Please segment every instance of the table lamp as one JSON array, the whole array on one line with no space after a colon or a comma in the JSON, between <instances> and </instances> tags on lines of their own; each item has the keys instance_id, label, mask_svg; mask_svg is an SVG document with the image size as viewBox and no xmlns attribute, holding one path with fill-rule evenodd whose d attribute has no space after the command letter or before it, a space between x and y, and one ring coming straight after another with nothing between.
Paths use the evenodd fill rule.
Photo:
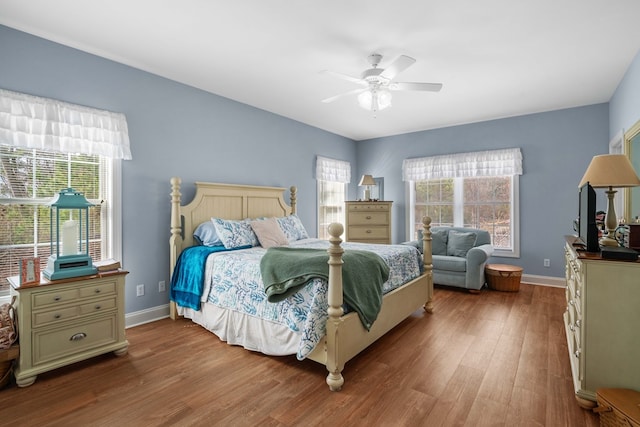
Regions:
<instances>
[{"instance_id":1,"label":"table lamp","mask_svg":"<svg viewBox=\"0 0 640 427\"><path fill-rule=\"evenodd\" d=\"M601 246L620 246L615 238L615 231L618 225L614 207L614 196L617 191L612 188L620 188L640 186L640 181L629 159L623 154L607 154L594 156L585 173L579 185L579 188L588 182L593 188L608 188L606 192L608 199L608 207L605 222L605 226L607 231L606 235L601 238L600 243Z\"/></svg>"},{"instance_id":2,"label":"table lamp","mask_svg":"<svg viewBox=\"0 0 640 427\"><path fill-rule=\"evenodd\" d=\"M365 186L364 197L364 201L370 201L371 199L370 194L371 196L371 186L376 185L376 184L372 176L373 175L363 175L359 183L359 186Z\"/></svg>"}]
</instances>

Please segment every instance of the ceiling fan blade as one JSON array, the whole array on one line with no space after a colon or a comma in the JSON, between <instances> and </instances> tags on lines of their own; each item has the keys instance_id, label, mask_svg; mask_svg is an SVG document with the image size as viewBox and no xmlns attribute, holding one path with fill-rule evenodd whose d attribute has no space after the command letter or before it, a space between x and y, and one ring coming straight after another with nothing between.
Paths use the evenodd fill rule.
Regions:
<instances>
[{"instance_id":1,"label":"ceiling fan blade","mask_svg":"<svg viewBox=\"0 0 640 427\"><path fill-rule=\"evenodd\" d=\"M437 92L441 90L443 86L441 83L431 83L409 82L397 82L389 84L389 89L393 90L404 91L428 91Z\"/></svg>"},{"instance_id":2,"label":"ceiling fan blade","mask_svg":"<svg viewBox=\"0 0 640 427\"><path fill-rule=\"evenodd\" d=\"M328 70L324 70L320 73L326 74L345 80L358 84L365 86L369 85L366 81L360 78L333 71Z\"/></svg>"},{"instance_id":3,"label":"ceiling fan blade","mask_svg":"<svg viewBox=\"0 0 640 427\"><path fill-rule=\"evenodd\" d=\"M413 58L405 55L400 55L397 59L386 68L380 75L382 77L388 80L391 80L397 75L417 61Z\"/></svg>"},{"instance_id":4,"label":"ceiling fan blade","mask_svg":"<svg viewBox=\"0 0 640 427\"><path fill-rule=\"evenodd\" d=\"M322 100L323 103L329 103L341 98L347 96L355 94L358 94L367 90L369 89L365 88L359 88L332 97Z\"/></svg>"}]
</instances>

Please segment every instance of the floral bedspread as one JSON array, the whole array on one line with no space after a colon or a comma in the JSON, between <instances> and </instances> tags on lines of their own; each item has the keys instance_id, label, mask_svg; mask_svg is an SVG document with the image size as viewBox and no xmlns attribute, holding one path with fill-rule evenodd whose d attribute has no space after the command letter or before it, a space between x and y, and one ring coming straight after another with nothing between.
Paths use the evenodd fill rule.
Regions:
<instances>
[{"instance_id":1,"label":"floral bedspread","mask_svg":"<svg viewBox=\"0 0 640 427\"><path fill-rule=\"evenodd\" d=\"M205 280L205 294L201 300L214 305L281 324L300 334L300 341L296 358L302 360L312 351L325 334L325 326L327 318L327 282L316 278L304 286L300 290L283 301L275 304L267 301L260 273L260 259L265 251L261 246L249 249L210 255L207 261ZM386 245L354 243L342 243L342 248L349 249L369 250L378 254L390 267L389 279L383 284L383 292L387 293L420 275L420 254L415 248L403 245ZM329 241L315 239L303 239L289 244L293 247L320 248L329 248Z\"/></svg>"}]
</instances>

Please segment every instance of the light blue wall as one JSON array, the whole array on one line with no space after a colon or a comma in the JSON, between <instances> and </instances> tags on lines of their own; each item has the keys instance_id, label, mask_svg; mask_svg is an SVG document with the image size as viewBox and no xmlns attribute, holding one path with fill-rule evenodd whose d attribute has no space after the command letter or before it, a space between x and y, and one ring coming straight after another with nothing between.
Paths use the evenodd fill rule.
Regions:
<instances>
[{"instance_id":1,"label":"light blue wall","mask_svg":"<svg viewBox=\"0 0 640 427\"><path fill-rule=\"evenodd\" d=\"M129 271L126 296L126 313L167 304L168 296L156 292L158 280L168 281L169 179L173 175L183 178L183 202L193 197L192 181L201 180L282 186L298 185L299 215L311 234L316 234L316 184L313 178L315 156L319 154L351 162L354 167L350 198L356 195L358 177L364 172L385 178L385 199L394 201L393 235L395 243L405 240L405 188L401 178L401 165L404 158L511 147L521 147L524 158L524 174L520 180L521 255L518 259L495 259L523 266L526 274L563 277L562 235L572 233L571 222L577 214L577 185L592 156L607 152L609 138L623 128L629 128L640 116L640 58L636 57L610 103L460 126L357 142L135 69L0 26L0 88L8 89L124 113L128 121L134 160L123 162L124 245L123 264ZM134 286L139 283L147 284L147 295L136 298ZM551 259L551 268L543 268L544 258Z\"/></svg>"},{"instance_id":2,"label":"light blue wall","mask_svg":"<svg viewBox=\"0 0 640 427\"><path fill-rule=\"evenodd\" d=\"M627 130L637 122L640 118L640 51L634 59L628 69L610 101L610 137L614 137L621 129Z\"/></svg>"},{"instance_id":3,"label":"light blue wall","mask_svg":"<svg viewBox=\"0 0 640 427\"><path fill-rule=\"evenodd\" d=\"M492 262L503 262L523 266L525 274L559 277L564 277L563 246L563 235L573 233L572 222L577 215L578 197L578 184L593 155L605 153L608 146L608 104L599 104L590 106L484 122L358 142L358 175L365 173L384 178L384 195L386 200L393 200L393 241L398 242L406 240L405 231L406 204L405 199L405 185L402 181L402 161L406 158L506 148L520 147L523 155L523 174L520 179L520 258L494 258ZM551 259L550 268L543 267L543 259Z\"/></svg>"},{"instance_id":4,"label":"light blue wall","mask_svg":"<svg viewBox=\"0 0 640 427\"><path fill-rule=\"evenodd\" d=\"M348 139L239 103L135 69L4 27L0 25L0 88L36 95L123 113L128 120L133 160L123 162L123 265L130 273L127 279L126 308L128 313L168 303L168 294L158 292L158 280L169 281L168 248L170 204L170 177L179 176L183 179L182 202L190 200L194 193L193 182L197 180L219 182L298 187L298 213L312 236L316 234L316 183L313 175L316 155L323 155L355 163L355 143ZM145 283L147 291L144 297L135 297L135 285Z\"/></svg>"}]
</instances>

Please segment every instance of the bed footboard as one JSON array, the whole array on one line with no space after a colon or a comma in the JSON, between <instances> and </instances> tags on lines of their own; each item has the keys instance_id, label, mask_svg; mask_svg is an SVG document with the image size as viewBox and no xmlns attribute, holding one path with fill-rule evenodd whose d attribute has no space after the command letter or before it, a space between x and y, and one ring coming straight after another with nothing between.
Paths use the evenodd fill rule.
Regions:
<instances>
[{"instance_id":1,"label":"bed footboard","mask_svg":"<svg viewBox=\"0 0 640 427\"><path fill-rule=\"evenodd\" d=\"M424 272L421 276L388 296L393 301L391 310L383 308L371 331L367 332L355 318L355 312L343 317L342 255L344 251L340 237L345 229L340 223L332 223L328 229L330 236L329 258L328 311L324 352L318 348L308 357L314 360L324 362L328 372L326 381L331 391L339 391L344 383L342 372L346 362L408 316L422 305L427 313L433 313L433 295L431 218L423 216L423 252Z\"/></svg>"}]
</instances>

